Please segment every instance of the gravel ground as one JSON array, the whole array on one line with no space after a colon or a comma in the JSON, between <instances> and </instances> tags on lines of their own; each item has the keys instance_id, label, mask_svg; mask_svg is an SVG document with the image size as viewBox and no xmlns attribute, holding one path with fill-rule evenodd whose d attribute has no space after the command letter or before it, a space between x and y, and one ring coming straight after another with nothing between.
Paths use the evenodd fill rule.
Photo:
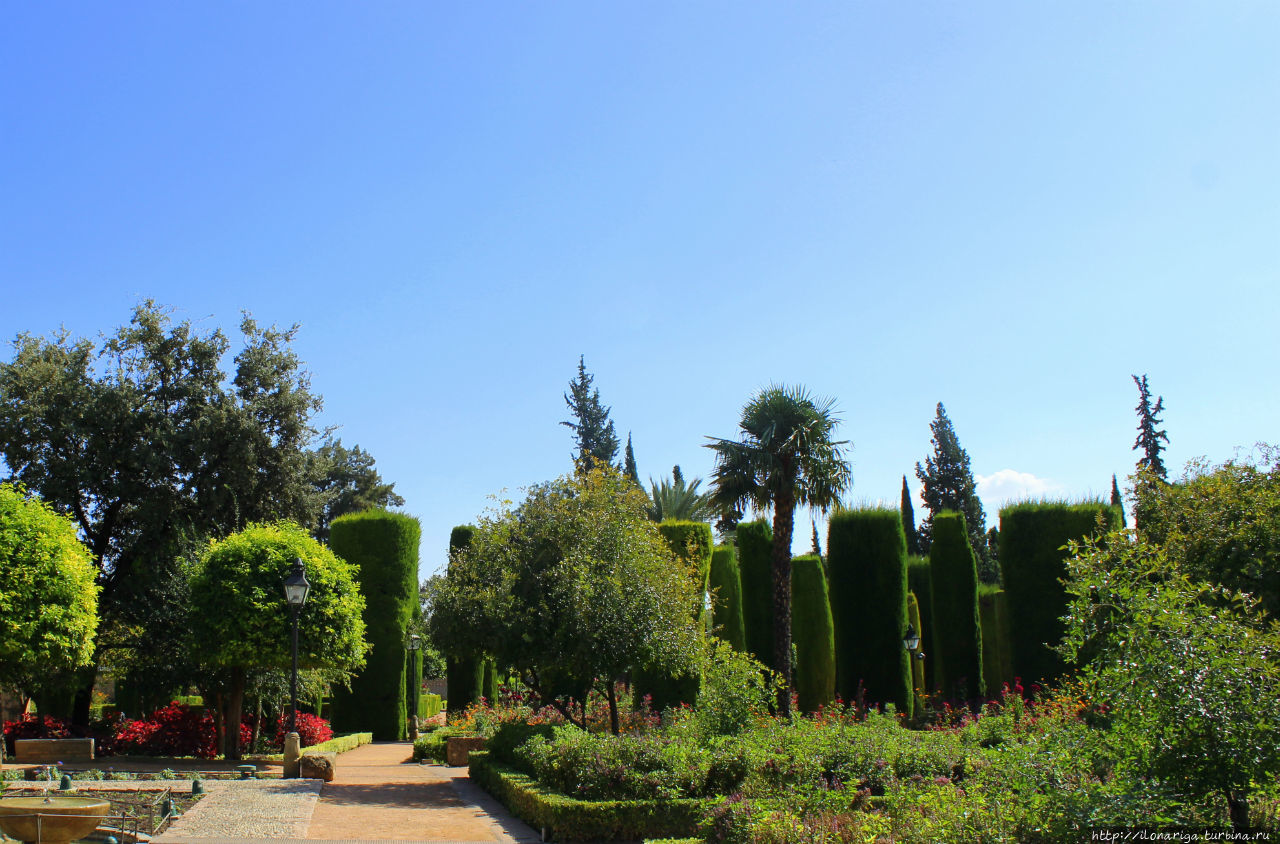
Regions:
<instances>
[{"instance_id":1,"label":"gravel ground","mask_svg":"<svg viewBox=\"0 0 1280 844\"><path fill-rule=\"evenodd\" d=\"M304 839L322 784L320 780L299 779L281 780L205 781L207 795L190 811L178 819L165 833L154 840L160 844L235 839Z\"/></svg>"}]
</instances>

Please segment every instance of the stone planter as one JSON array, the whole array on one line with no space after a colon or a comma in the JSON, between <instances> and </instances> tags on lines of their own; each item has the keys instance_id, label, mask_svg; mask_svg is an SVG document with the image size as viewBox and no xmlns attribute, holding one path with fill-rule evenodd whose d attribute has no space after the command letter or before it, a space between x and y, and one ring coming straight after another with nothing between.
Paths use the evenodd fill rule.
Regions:
<instances>
[{"instance_id":1,"label":"stone planter","mask_svg":"<svg viewBox=\"0 0 1280 844\"><path fill-rule=\"evenodd\" d=\"M470 752L474 750L481 750L485 748L486 738L479 736L452 736L447 739L446 757L448 766L468 766Z\"/></svg>"}]
</instances>

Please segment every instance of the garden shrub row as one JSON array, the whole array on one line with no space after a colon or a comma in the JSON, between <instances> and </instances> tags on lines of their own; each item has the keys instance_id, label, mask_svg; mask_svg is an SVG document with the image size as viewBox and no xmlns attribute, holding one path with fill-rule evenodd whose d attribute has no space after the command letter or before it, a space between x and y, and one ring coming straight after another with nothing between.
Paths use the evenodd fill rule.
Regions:
<instances>
[{"instance_id":1,"label":"garden shrub row","mask_svg":"<svg viewBox=\"0 0 1280 844\"><path fill-rule=\"evenodd\" d=\"M406 633L418 600L418 550L421 531L418 520L403 514L373 509L338 517L330 526L330 547L340 557L359 568L360 588L367 602L364 617L370 649L365 668L352 679L350 690L338 689L334 695L333 714L337 728L350 732L371 731L378 740L404 740L407 728L406 679L407 658Z\"/></svg>"},{"instance_id":2,"label":"garden shrub row","mask_svg":"<svg viewBox=\"0 0 1280 844\"><path fill-rule=\"evenodd\" d=\"M739 524L736 529L735 537L741 585L746 650L764 665L774 665L773 642L773 598L771 557L772 545L772 529L766 520L758 520Z\"/></svg>"},{"instance_id":3,"label":"garden shrub row","mask_svg":"<svg viewBox=\"0 0 1280 844\"><path fill-rule=\"evenodd\" d=\"M560 841L638 840L647 838L686 837L696 834L699 823L709 809L711 801L703 799L637 800L581 800L551 791L526 774L495 761L488 752L471 752L469 774L471 780L491 794L518 817L548 838Z\"/></svg>"},{"instance_id":4,"label":"garden shrub row","mask_svg":"<svg viewBox=\"0 0 1280 844\"><path fill-rule=\"evenodd\" d=\"M716 548L713 553L709 582L709 587L714 597L712 623L719 636L737 650L742 651L746 649L746 638L743 614L741 577L734 546L729 545Z\"/></svg>"},{"instance_id":5,"label":"garden shrub row","mask_svg":"<svg viewBox=\"0 0 1280 844\"><path fill-rule=\"evenodd\" d=\"M982 630L984 679L987 685L987 697L996 697L1006 684L1012 686L1015 676L1012 665L1011 640L1009 626L1009 615L1006 592L994 585L985 584L979 588L979 611Z\"/></svg>"},{"instance_id":6,"label":"garden shrub row","mask_svg":"<svg viewBox=\"0 0 1280 844\"><path fill-rule=\"evenodd\" d=\"M1067 542L1080 540L1099 531L1119 528L1120 509L1097 501L1071 505L1065 502L1026 502L1005 507L1000 512L999 555L1008 603L1014 673L1028 685L1053 683L1063 675L1066 665L1050 647L1061 640L1064 628L1061 618L1065 613L1067 602L1062 580L1066 575Z\"/></svg>"},{"instance_id":7,"label":"garden shrub row","mask_svg":"<svg viewBox=\"0 0 1280 844\"><path fill-rule=\"evenodd\" d=\"M899 511L883 508L840 511L830 518L828 538L828 565L837 659L836 680L839 697L849 702L863 695L868 702L892 703L900 713L911 716L913 703L911 668L902 640L907 628L907 592L906 539Z\"/></svg>"},{"instance_id":8,"label":"garden shrub row","mask_svg":"<svg viewBox=\"0 0 1280 844\"><path fill-rule=\"evenodd\" d=\"M444 708L444 700L440 695L431 693L423 693L419 695L418 713L420 718L430 718L440 713Z\"/></svg>"},{"instance_id":9,"label":"garden shrub row","mask_svg":"<svg viewBox=\"0 0 1280 844\"><path fill-rule=\"evenodd\" d=\"M446 699L451 712L462 712L485 696L485 667L483 659L472 655L446 654ZM449 551L450 561L456 555L469 547L476 530L474 525L457 525L451 531L449 542Z\"/></svg>"},{"instance_id":10,"label":"garden shrub row","mask_svg":"<svg viewBox=\"0 0 1280 844\"><path fill-rule=\"evenodd\" d=\"M835 647L832 616L826 577L821 559L816 555L807 555L792 559L791 585L792 593L792 640L796 651L795 682L799 709L806 713L814 713L831 702L835 694Z\"/></svg>"},{"instance_id":11,"label":"garden shrub row","mask_svg":"<svg viewBox=\"0 0 1280 844\"><path fill-rule=\"evenodd\" d=\"M935 599L932 604L934 674L936 687L946 700L964 701L976 698L983 693L982 645L977 596L978 578L976 556L970 544L964 514L952 511L942 511L935 515L932 524L932 543L930 551L930 574Z\"/></svg>"}]
</instances>

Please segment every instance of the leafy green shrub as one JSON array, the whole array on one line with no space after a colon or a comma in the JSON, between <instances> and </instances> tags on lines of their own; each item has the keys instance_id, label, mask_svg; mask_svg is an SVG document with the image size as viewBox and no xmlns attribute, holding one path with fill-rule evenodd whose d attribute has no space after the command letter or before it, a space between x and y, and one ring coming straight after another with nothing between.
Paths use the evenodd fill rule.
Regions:
<instances>
[{"instance_id":1,"label":"leafy green shrub","mask_svg":"<svg viewBox=\"0 0 1280 844\"><path fill-rule=\"evenodd\" d=\"M407 728L406 681L406 634L418 596L418 547L421 531L418 521L407 515L372 509L335 518L330 527L330 546L340 557L359 567L360 589L366 600L364 617L371 646L366 667L351 680L350 691L339 689L333 698L334 723L343 731L371 731L380 740L404 740Z\"/></svg>"},{"instance_id":2,"label":"leafy green shrub","mask_svg":"<svg viewBox=\"0 0 1280 844\"><path fill-rule=\"evenodd\" d=\"M521 769L525 773L532 773L523 767L523 757L517 755L516 750L535 736L547 740L554 737L555 724L546 723L531 724L517 721L502 723L486 744L486 749L496 761Z\"/></svg>"},{"instance_id":3,"label":"leafy green shrub","mask_svg":"<svg viewBox=\"0 0 1280 844\"><path fill-rule=\"evenodd\" d=\"M746 649L757 660L766 665L773 665L773 594L771 556L772 550L772 530L768 521L760 520L738 524L735 535L741 586Z\"/></svg>"},{"instance_id":4,"label":"leafy green shrub","mask_svg":"<svg viewBox=\"0 0 1280 844\"><path fill-rule=\"evenodd\" d=\"M910 717L913 698L909 660L901 640L907 629L906 604L907 580L905 535L899 511L886 509L846 510L833 515L829 523L828 564L836 649L838 694L846 701L855 700L861 687L869 703L893 703L898 711Z\"/></svg>"},{"instance_id":5,"label":"leafy green shrub","mask_svg":"<svg viewBox=\"0 0 1280 844\"><path fill-rule=\"evenodd\" d=\"M964 514L952 511L943 511L934 515L932 522L930 561L932 586L935 591L932 609L934 641L935 682L946 699L964 701L978 697L985 690L982 671L982 645L977 596L978 578L976 557L970 544Z\"/></svg>"},{"instance_id":6,"label":"leafy green shrub","mask_svg":"<svg viewBox=\"0 0 1280 844\"><path fill-rule=\"evenodd\" d=\"M713 553L709 584L714 597L713 612L713 625L719 636L740 651L746 649L746 637L743 615L741 578L734 547L727 545L715 549Z\"/></svg>"},{"instance_id":7,"label":"leafy green shrub","mask_svg":"<svg viewBox=\"0 0 1280 844\"><path fill-rule=\"evenodd\" d=\"M1009 613L1006 593L996 585L984 584L979 587L978 595L983 649L983 672L989 698L997 695L1004 686L1014 682L1009 626Z\"/></svg>"},{"instance_id":8,"label":"leafy green shrub","mask_svg":"<svg viewBox=\"0 0 1280 844\"><path fill-rule=\"evenodd\" d=\"M792 637L796 653L795 684L800 712L812 713L829 704L835 696L835 661L832 614L828 597L827 580L821 559L815 555L795 557L792 562L791 584L792 594Z\"/></svg>"},{"instance_id":9,"label":"leafy green shrub","mask_svg":"<svg viewBox=\"0 0 1280 844\"><path fill-rule=\"evenodd\" d=\"M440 713L444 707L444 703L440 695L429 693L422 693L419 698L418 712L420 718L430 718Z\"/></svg>"},{"instance_id":10,"label":"leafy green shrub","mask_svg":"<svg viewBox=\"0 0 1280 844\"><path fill-rule=\"evenodd\" d=\"M732 735L738 733L769 711L775 692L768 679L773 674L749 655L733 648L722 640L713 639L702 674L702 684L693 718L696 726L704 736Z\"/></svg>"},{"instance_id":11,"label":"leafy green shrub","mask_svg":"<svg viewBox=\"0 0 1280 844\"><path fill-rule=\"evenodd\" d=\"M416 762L430 760L440 764L445 764L447 753L447 741L449 737L466 734L464 732L453 727L444 726L422 733L414 743L412 753L412 760Z\"/></svg>"},{"instance_id":12,"label":"leafy green shrub","mask_svg":"<svg viewBox=\"0 0 1280 844\"><path fill-rule=\"evenodd\" d=\"M1052 649L1061 641L1064 630L1061 620L1067 608L1067 598L1062 585L1066 573L1067 543L1098 533L1119 525L1119 510L1099 502L1089 502L1075 505L1064 502L1028 502L1007 506L1000 511L999 555L1009 610L1013 672L1027 684L1052 684L1065 672L1065 663Z\"/></svg>"}]
</instances>

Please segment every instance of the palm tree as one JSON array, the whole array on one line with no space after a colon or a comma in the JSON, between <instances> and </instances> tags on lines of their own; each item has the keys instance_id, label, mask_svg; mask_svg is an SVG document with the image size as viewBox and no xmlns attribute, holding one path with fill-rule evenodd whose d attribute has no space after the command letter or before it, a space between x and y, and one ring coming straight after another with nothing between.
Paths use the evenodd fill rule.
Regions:
<instances>
[{"instance_id":1,"label":"palm tree","mask_svg":"<svg viewBox=\"0 0 1280 844\"><path fill-rule=\"evenodd\" d=\"M651 489L649 514L652 521L659 522L669 519L709 522L716 514L710 495L698 491L702 482L701 478L694 478L692 482L686 483L679 466L675 465L671 482L664 480L657 482L650 478Z\"/></svg>"},{"instance_id":2,"label":"palm tree","mask_svg":"<svg viewBox=\"0 0 1280 844\"><path fill-rule=\"evenodd\" d=\"M743 409L740 422L741 442L712 437L708 446L717 453L712 499L723 510L744 509L747 504L760 511L773 507L772 579L774 602L774 668L785 682L778 694L778 711L784 716L790 715L791 682L791 547L796 504L814 507L825 513L852 483L852 471L843 449L847 442L832 439L836 421L833 399L815 399L802 386L771 385L753 396Z\"/></svg>"}]
</instances>

